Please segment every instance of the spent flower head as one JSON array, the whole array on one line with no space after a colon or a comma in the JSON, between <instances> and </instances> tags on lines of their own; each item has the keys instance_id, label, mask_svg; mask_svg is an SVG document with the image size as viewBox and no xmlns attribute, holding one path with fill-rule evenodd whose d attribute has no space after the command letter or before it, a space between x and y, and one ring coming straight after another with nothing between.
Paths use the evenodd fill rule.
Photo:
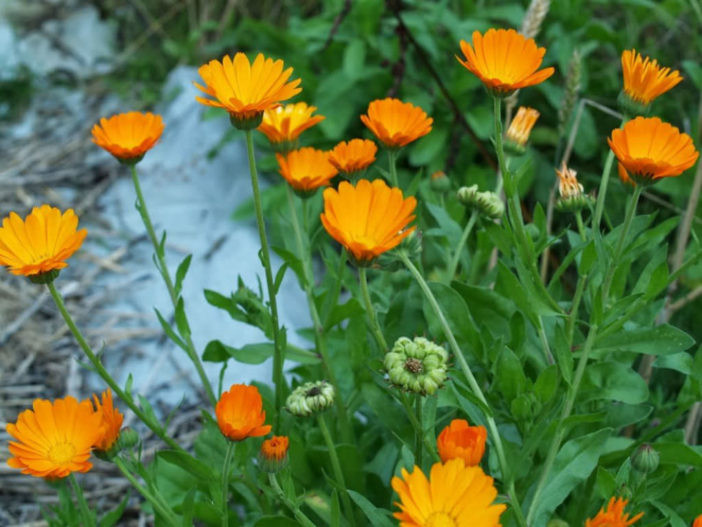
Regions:
<instances>
[{"instance_id":1,"label":"spent flower head","mask_svg":"<svg viewBox=\"0 0 702 527\"><path fill-rule=\"evenodd\" d=\"M538 111L532 108L520 106L515 116L512 120L505 135L505 141L504 146L506 150L515 155L522 155L526 150L526 144L533 128L540 115Z\"/></svg>"},{"instance_id":2,"label":"spent flower head","mask_svg":"<svg viewBox=\"0 0 702 527\"><path fill-rule=\"evenodd\" d=\"M505 209L504 204L499 195L491 191L486 191L482 192L478 190L478 185L475 184L467 187L461 187L457 192L457 199L467 208L473 210L477 210L479 214L492 219L496 219L502 217Z\"/></svg>"},{"instance_id":3,"label":"spent flower head","mask_svg":"<svg viewBox=\"0 0 702 527\"><path fill-rule=\"evenodd\" d=\"M564 212L576 212L590 205L593 201L592 197L584 193L584 189L577 179L577 172L569 167L563 162L561 169L555 169L558 179L559 198L556 203L557 210Z\"/></svg>"},{"instance_id":4,"label":"spent flower head","mask_svg":"<svg viewBox=\"0 0 702 527\"><path fill-rule=\"evenodd\" d=\"M629 500L622 498L618 498L612 497L605 508L601 508L595 517L591 519L587 519L585 523L585 527L627 527L633 524L643 516L643 511L630 518L628 513L623 512Z\"/></svg>"},{"instance_id":5,"label":"spent flower head","mask_svg":"<svg viewBox=\"0 0 702 527\"><path fill-rule=\"evenodd\" d=\"M444 384L447 377L447 370L448 352L442 347L423 337L416 337L412 339L405 337L400 337L394 344L391 350L385 355L384 366L388 374L391 383L400 388L424 395L431 395Z\"/></svg>"},{"instance_id":6,"label":"spent flower head","mask_svg":"<svg viewBox=\"0 0 702 527\"><path fill-rule=\"evenodd\" d=\"M288 397L286 401L286 407L289 412L298 417L307 417L322 412L333 405L334 401L335 393L333 386L327 382L322 380L314 382L307 382L297 387Z\"/></svg>"}]
</instances>

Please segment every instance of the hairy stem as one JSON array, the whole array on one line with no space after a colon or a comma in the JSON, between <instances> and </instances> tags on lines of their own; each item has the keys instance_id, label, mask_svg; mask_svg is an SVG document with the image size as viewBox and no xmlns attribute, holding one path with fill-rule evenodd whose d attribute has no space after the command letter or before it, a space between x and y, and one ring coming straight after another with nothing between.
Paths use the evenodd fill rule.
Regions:
<instances>
[{"instance_id":1,"label":"hairy stem","mask_svg":"<svg viewBox=\"0 0 702 527\"><path fill-rule=\"evenodd\" d=\"M359 281L362 295L373 333L377 342L381 349L381 352L384 353L388 350L388 346L380 328L375 311L372 304L367 283L366 268L361 266L358 271L359 275Z\"/></svg>"}]
</instances>

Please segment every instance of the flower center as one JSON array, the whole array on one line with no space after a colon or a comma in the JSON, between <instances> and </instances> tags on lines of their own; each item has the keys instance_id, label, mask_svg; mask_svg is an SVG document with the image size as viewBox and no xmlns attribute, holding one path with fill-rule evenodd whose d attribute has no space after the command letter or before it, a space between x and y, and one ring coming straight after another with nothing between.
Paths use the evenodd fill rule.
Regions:
<instances>
[{"instance_id":1,"label":"flower center","mask_svg":"<svg viewBox=\"0 0 702 527\"><path fill-rule=\"evenodd\" d=\"M423 366L422 362L418 359L414 358L408 358L405 362L404 366L406 370L414 374L418 374L423 372Z\"/></svg>"},{"instance_id":2,"label":"flower center","mask_svg":"<svg viewBox=\"0 0 702 527\"><path fill-rule=\"evenodd\" d=\"M424 524L424 527L456 527L457 525L453 518L448 514L444 512L436 512L429 516Z\"/></svg>"},{"instance_id":3,"label":"flower center","mask_svg":"<svg viewBox=\"0 0 702 527\"><path fill-rule=\"evenodd\" d=\"M69 443L61 443L52 446L48 453L48 457L50 461L58 465L64 464L70 461L73 457L75 453L75 448L73 444Z\"/></svg>"},{"instance_id":4,"label":"flower center","mask_svg":"<svg viewBox=\"0 0 702 527\"><path fill-rule=\"evenodd\" d=\"M305 394L306 397L312 397L317 396L321 394L321 392L320 388L315 386L307 391Z\"/></svg>"}]
</instances>

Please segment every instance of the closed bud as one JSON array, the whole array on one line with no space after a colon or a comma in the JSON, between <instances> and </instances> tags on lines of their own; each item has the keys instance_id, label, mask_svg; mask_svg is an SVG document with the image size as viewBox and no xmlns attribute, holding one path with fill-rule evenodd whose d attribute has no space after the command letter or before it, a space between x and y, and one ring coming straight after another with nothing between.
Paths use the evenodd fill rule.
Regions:
<instances>
[{"instance_id":1,"label":"closed bud","mask_svg":"<svg viewBox=\"0 0 702 527\"><path fill-rule=\"evenodd\" d=\"M129 427L126 427L121 430L117 443L119 450L130 449L137 445L139 441L139 436L137 432L133 429Z\"/></svg>"},{"instance_id":2,"label":"closed bud","mask_svg":"<svg viewBox=\"0 0 702 527\"><path fill-rule=\"evenodd\" d=\"M468 187L461 187L458 191L457 196L459 201L467 208L478 211L482 215L494 219L500 218L504 213L504 204L500 198L496 193L488 191L480 192L477 185L473 185Z\"/></svg>"},{"instance_id":3,"label":"closed bud","mask_svg":"<svg viewBox=\"0 0 702 527\"><path fill-rule=\"evenodd\" d=\"M307 417L323 411L332 406L334 402L335 393L332 385L322 380L323 381L309 382L305 383L295 389L286 400L286 409L294 415L301 417Z\"/></svg>"},{"instance_id":4,"label":"closed bud","mask_svg":"<svg viewBox=\"0 0 702 527\"><path fill-rule=\"evenodd\" d=\"M655 472L659 465L660 457L657 451L649 444L642 444L634 453L631 460L633 468L638 471L644 474L647 474Z\"/></svg>"},{"instance_id":5,"label":"closed bud","mask_svg":"<svg viewBox=\"0 0 702 527\"><path fill-rule=\"evenodd\" d=\"M275 473L283 469L288 463L288 456L289 438L286 436L274 436L270 439L266 439L262 444L258 455L259 467L266 472Z\"/></svg>"},{"instance_id":6,"label":"closed bud","mask_svg":"<svg viewBox=\"0 0 702 527\"><path fill-rule=\"evenodd\" d=\"M412 340L406 337L401 337L394 344L391 350L385 355L384 364L391 383L405 390L425 395L430 395L443 385L447 377L447 370L448 352L442 347L423 337L416 337Z\"/></svg>"},{"instance_id":7,"label":"closed bud","mask_svg":"<svg viewBox=\"0 0 702 527\"><path fill-rule=\"evenodd\" d=\"M540 115L538 111L532 108L524 107L519 107L517 114L513 119L505 135L505 142L504 144L505 150L514 155L521 155L525 153L526 147L531 131Z\"/></svg>"},{"instance_id":8,"label":"closed bud","mask_svg":"<svg viewBox=\"0 0 702 527\"><path fill-rule=\"evenodd\" d=\"M451 187L451 181L443 171L440 170L435 172L431 175L431 179L430 184L431 188L437 192L442 193L448 192Z\"/></svg>"}]
</instances>

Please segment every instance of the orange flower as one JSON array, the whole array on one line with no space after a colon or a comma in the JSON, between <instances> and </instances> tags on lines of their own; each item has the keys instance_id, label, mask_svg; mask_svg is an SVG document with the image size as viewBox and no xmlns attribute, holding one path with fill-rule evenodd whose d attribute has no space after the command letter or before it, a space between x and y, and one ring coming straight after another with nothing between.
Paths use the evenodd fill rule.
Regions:
<instances>
[{"instance_id":1,"label":"orange flower","mask_svg":"<svg viewBox=\"0 0 702 527\"><path fill-rule=\"evenodd\" d=\"M407 226L415 217L413 213L416 206L416 200L413 196L404 200L402 192L399 188L391 188L381 179L371 182L361 179L355 187L346 181L340 183L338 190L331 188L324 190L324 211L321 215L321 220L327 232L350 252L357 261L369 261L396 246L416 228Z\"/></svg>"},{"instance_id":2,"label":"orange flower","mask_svg":"<svg viewBox=\"0 0 702 527\"><path fill-rule=\"evenodd\" d=\"M32 276L46 273L57 272L68 265L65 261L80 247L87 233L85 229L77 231L78 219L72 208L61 214L60 210L46 205L34 208L24 221L14 212L4 219L0 231L0 265L7 266L14 275Z\"/></svg>"},{"instance_id":3,"label":"orange flower","mask_svg":"<svg viewBox=\"0 0 702 527\"><path fill-rule=\"evenodd\" d=\"M347 142L343 141L337 144L330 153L329 158L329 162L341 172L348 174L352 174L365 169L375 161L377 150L377 146L373 141L366 139L353 139Z\"/></svg>"},{"instance_id":4,"label":"orange flower","mask_svg":"<svg viewBox=\"0 0 702 527\"><path fill-rule=\"evenodd\" d=\"M114 115L108 119L102 117L99 124L95 124L92 129L92 141L121 161L130 162L137 162L159 141L164 129L164 124L160 115L149 113L130 112Z\"/></svg>"},{"instance_id":5,"label":"orange flower","mask_svg":"<svg viewBox=\"0 0 702 527\"><path fill-rule=\"evenodd\" d=\"M328 185L330 180L337 174L337 170L329 161L329 153L309 147L305 147L298 150L289 151L286 155L276 154L280 173L293 189L304 192L313 191L320 187Z\"/></svg>"},{"instance_id":6,"label":"orange flower","mask_svg":"<svg viewBox=\"0 0 702 527\"><path fill-rule=\"evenodd\" d=\"M288 99L302 91L298 86L302 80L287 81L292 73L292 68L284 69L283 61L266 58L259 52L252 65L244 53L237 52L233 60L226 54L221 61L213 60L200 67L198 71L206 86L195 83L196 87L212 98L196 97L197 101L205 105L226 109L234 120L244 123L250 120L255 121L247 124L248 129L257 127L264 111L278 106L280 102Z\"/></svg>"},{"instance_id":7,"label":"orange flower","mask_svg":"<svg viewBox=\"0 0 702 527\"><path fill-rule=\"evenodd\" d=\"M641 512L629 520L629 514L624 513L624 509L629 500L622 498L618 498L612 497L609 502L606 509L602 508L593 519L587 519L585 523L585 527L627 527L640 519L645 513Z\"/></svg>"},{"instance_id":8,"label":"orange flower","mask_svg":"<svg viewBox=\"0 0 702 527\"><path fill-rule=\"evenodd\" d=\"M415 466L411 474L402 468L402 478L393 477L391 484L401 500L395 504L402 510L393 514L400 521L400 527L454 526L459 527L499 527L500 516L507 507L503 504L492 505L497 495L492 478L484 474L479 466L466 466L461 459L453 459L444 464L437 463L432 466L429 481L419 467Z\"/></svg>"},{"instance_id":9,"label":"orange flower","mask_svg":"<svg viewBox=\"0 0 702 527\"><path fill-rule=\"evenodd\" d=\"M97 450L108 451L113 445L119 436L124 417L114 406L111 390L107 389L101 394L102 404L98 399L97 395L93 395L96 411L102 415L102 435L94 445Z\"/></svg>"},{"instance_id":10,"label":"orange flower","mask_svg":"<svg viewBox=\"0 0 702 527\"><path fill-rule=\"evenodd\" d=\"M495 94L504 96L517 89L539 84L551 76L554 72L554 68L550 67L539 70L546 50L538 47L533 39L528 39L514 30L490 29L483 36L477 31L473 32L473 46L462 40L459 45L465 57L465 61L456 55L457 60L466 68L478 77L488 89Z\"/></svg>"},{"instance_id":11,"label":"orange flower","mask_svg":"<svg viewBox=\"0 0 702 527\"><path fill-rule=\"evenodd\" d=\"M678 176L693 165L699 156L691 138L686 134L681 132L675 127L656 118L637 117L625 124L623 128L612 130L612 136L608 140L609 145L618 159L620 177L625 181L630 179L639 184L650 184L656 180L666 177Z\"/></svg>"},{"instance_id":12,"label":"orange flower","mask_svg":"<svg viewBox=\"0 0 702 527\"><path fill-rule=\"evenodd\" d=\"M272 438L264 441L261 446L261 454L264 459L281 462L287 455L289 444L289 438L286 436L273 436Z\"/></svg>"},{"instance_id":13,"label":"orange flower","mask_svg":"<svg viewBox=\"0 0 702 527\"><path fill-rule=\"evenodd\" d=\"M697 516L694 521L692 527L702 527L702 514L701 514Z\"/></svg>"},{"instance_id":14,"label":"orange flower","mask_svg":"<svg viewBox=\"0 0 702 527\"><path fill-rule=\"evenodd\" d=\"M102 415L94 410L90 400L84 400L79 403L75 398L69 396L52 402L35 398L32 409L28 409L20 413L15 424L8 423L6 427L7 432L18 441L9 442L9 450L14 457L9 458L7 462L10 467L22 469L22 473L45 478L63 478L74 472L87 472L93 467L89 460L92 446L99 440L102 433L101 423Z\"/></svg>"},{"instance_id":15,"label":"orange flower","mask_svg":"<svg viewBox=\"0 0 702 527\"><path fill-rule=\"evenodd\" d=\"M431 132L433 120L421 108L410 103L406 103L394 98L386 98L381 100L374 100L369 105L367 115L362 115L361 120L373 133L377 138L389 148L400 148Z\"/></svg>"},{"instance_id":16,"label":"orange flower","mask_svg":"<svg viewBox=\"0 0 702 527\"><path fill-rule=\"evenodd\" d=\"M478 465L483 457L487 435L487 431L485 427L481 426L469 426L469 423L463 419L455 419L447 426L442 430L437 439L437 444L438 452L442 462L447 462L448 460L458 458L463 460L467 466Z\"/></svg>"},{"instance_id":17,"label":"orange flower","mask_svg":"<svg viewBox=\"0 0 702 527\"><path fill-rule=\"evenodd\" d=\"M291 143L297 140L300 134L304 131L322 121L324 117L320 115L312 117L312 114L317 108L313 106L309 106L304 102L297 103L266 109L263 114L263 119L258 128L268 139L272 144L285 143Z\"/></svg>"},{"instance_id":18,"label":"orange flower","mask_svg":"<svg viewBox=\"0 0 702 527\"><path fill-rule=\"evenodd\" d=\"M526 107L519 107L517 114L513 119L506 133L506 140L520 148L524 148L529 138L531 131L540 115L538 111L532 108Z\"/></svg>"},{"instance_id":19,"label":"orange flower","mask_svg":"<svg viewBox=\"0 0 702 527\"><path fill-rule=\"evenodd\" d=\"M624 92L634 101L643 105L647 105L660 95L668 91L684 79L677 70L671 72L671 68L663 68L659 66L656 60L652 60L648 57L644 58L634 49L622 51L621 58L624 86Z\"/></svg>"},{"instance_id":20,"label":"orange flower","mask_svg":"<svg viewBox=\"0 0 702 527\"><path fill-rule=\"evenodd\" d=\"M262 408L262 400L257 387L241 384L233 384L228 392L223 392L215 408L218 425L223 435L234 441L239 441L249 437L258 437L268 434L271 429L271 425L265 425L265 412Z\"/></svg>"}]
</instances>

